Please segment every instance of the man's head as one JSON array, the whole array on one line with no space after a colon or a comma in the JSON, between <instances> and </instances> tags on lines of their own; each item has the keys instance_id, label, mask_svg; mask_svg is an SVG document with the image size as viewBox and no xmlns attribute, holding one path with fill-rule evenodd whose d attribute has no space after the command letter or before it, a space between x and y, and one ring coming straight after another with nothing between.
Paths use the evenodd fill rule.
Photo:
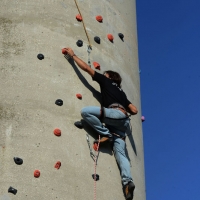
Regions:
<instances>
[{"instance_id":1,"label":"man's head","mask_svg":"<svg viewBox=\"0 0 200 200\"><path fill-rule=\"evenodd\" d=\"M119 87L121 88L121 84L122 80L121 75L120 77L119 73L109 70L107 72L106 70L103 74L108 78L109 78L115 82L118 86Z\"/></svg>"}]
</instances>

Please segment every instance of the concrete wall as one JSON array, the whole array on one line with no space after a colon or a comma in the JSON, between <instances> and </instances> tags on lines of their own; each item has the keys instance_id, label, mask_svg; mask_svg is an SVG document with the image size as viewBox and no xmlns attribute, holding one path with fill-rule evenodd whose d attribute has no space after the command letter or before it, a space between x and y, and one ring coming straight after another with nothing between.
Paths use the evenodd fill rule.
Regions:
<instances>
[{"instance_id":1,"label":"concrete wall","mask_svg":"<svg viewBox=\"0 0 200 200\"><path fill-rule=\"evenodd\" d=\"M61 53L62 48L68 46L72 47L77 55L87 62L87 46L88 42L81 22L76 21L75 17L78 12L74 0L0 0L0 85L1 89L0 102L0 199L7 200L13 199L22 200L26 199L33 200L67 199L74 200L93 199L93 186L94 182L91 176L94 172L94 164L89 154L89 150L86 140L86 130L76 128L73 123L81 119L80 111L84 106L100 104L95 98L95 89L99 90L98 84L92 81L88 75L81 71L82 75L64 57ZM142 130L141 126L140 89L140 83L138 69L138 59L135 0L77 0L81 10L93 48L91 55L91 60L101 63L101 72L109 69L117 71L123 76L122 86L128 97L140 112L131 119L133 129L132 136L127 137L127 149L130 160L132 173L136 187L134 200L145 200L144 164ZM124 200L119 171L115 159L109 146L101 147L97 169L100 179L97 183L97 199L106 200ZM12 158L16 156L22 158L24 162L23 165L16 165ZM62 137L54 136L53 131L56 127L62 130ZM6 192L11 185L19 191L15 195ZM33 172L36 168L42 172L40 178L33 178ZM58 171L53 166L59 159L63 165ZM98 23L95 18L96 15L102 15L104 19L103 23ZM109 42L107 38L108 32L114 35L114 43ZM60 107L55 104L55 100L60 98L65 103ZM75 42L79 39L84 41L83 47L77 47ZM102 44L98 44L93 41L94 36L99 36ZM44 60L37 60L37 53L45 54ZM119 31L125 35L124 42L118 37ZM81 100L76 99L76 93L80 93L84 96ZM89 133L93 136L92 130L88 129ZM94 138L90 137L91 143Z\"/></svg>"}]
</instances>

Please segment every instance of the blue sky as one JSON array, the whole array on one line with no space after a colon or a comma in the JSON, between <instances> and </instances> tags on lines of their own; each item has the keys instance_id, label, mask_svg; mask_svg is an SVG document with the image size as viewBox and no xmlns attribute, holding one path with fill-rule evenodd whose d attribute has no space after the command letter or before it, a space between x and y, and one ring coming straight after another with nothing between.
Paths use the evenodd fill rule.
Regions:
<instances>
[{"instance_id":1,"label":"blue sky","mask_svg":"<svg viewBox=\"0 0 200 200\"><path fill-rule=\"evenodd\" d=\"M139 0L137 3L137 19L138 33L139 55L139 63L141 71L141 90L142 112L146 119L143 125L143 129L145 156L146 194L148 200L200 200L200 194L200 125L199 121L200 109L200 13L200 0L170 0L166 1L158 0Z\"/></svg>"}]
</instances>

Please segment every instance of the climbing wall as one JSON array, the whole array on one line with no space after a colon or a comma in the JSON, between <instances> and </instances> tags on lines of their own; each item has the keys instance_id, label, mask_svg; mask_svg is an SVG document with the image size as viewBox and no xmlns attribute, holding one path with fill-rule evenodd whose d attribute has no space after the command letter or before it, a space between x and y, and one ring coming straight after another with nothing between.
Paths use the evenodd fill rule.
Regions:
<instances>
[{"instance_id":1,"label":"climbing wall","mask_svg":"<svg viewBox=\"0 0 200 200\"><path fill-rule=\"evenodd\" d=\"M129 99L139 110L137 115L131 117L132 133L127 139L127 148L134 182L136 186L134 200L145 200L144 164L140 100L140 82L139 77L136 20L135 0L77 0L77 6L75 0L0 0L0 7L0 135L0 200L26 200L53 200L57 199L82 200L90 199L105 200L120 200L124 199L120 177L120 173L109 145L100 148L96 171L99 176L99 180L95 182L92 177L94 173L94 163L91 156L85 134L89 133L90 144L98 137L90 128L80 129L74 126L74 122L81 120L80 112L81 108L91 105L99 105L98 98L99 85L93 82L88 74L78 69L74 63L66 59L61 50L65 47L71 47L79 57L86 62L90 60L91 66L101 73L109 69L119 72L123 78L122 85ZM83 21L77 20L78 8L81 12L85 27L84 31ZM89 43L93 47L89 56L87 52ZM83 98L78 98L77 94L81 94Z\"/></svg>"}]
</instances>

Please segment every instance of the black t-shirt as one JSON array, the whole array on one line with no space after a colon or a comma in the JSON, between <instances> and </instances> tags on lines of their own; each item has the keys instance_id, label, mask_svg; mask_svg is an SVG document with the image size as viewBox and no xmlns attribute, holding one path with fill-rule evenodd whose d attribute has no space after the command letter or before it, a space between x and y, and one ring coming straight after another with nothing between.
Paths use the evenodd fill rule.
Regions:
<instances>
[{"instance_id":1,"label":"black t-shirt","mask_svg":"<svg viewBox=\"0 0 200 200\"><path fill-rule=\"evenodd\" d=\"M93 80L99 83L101 89L102 101L102 106L106 107L106 108L110 105L114 103L118 103L122 105L123 107L127 109L128 105L132 103L127 99L126 95L121 88L118 87L116 83L112 80L101 74L95 71L95 73L93 77Z\"/></svg>"}]
</instances>

